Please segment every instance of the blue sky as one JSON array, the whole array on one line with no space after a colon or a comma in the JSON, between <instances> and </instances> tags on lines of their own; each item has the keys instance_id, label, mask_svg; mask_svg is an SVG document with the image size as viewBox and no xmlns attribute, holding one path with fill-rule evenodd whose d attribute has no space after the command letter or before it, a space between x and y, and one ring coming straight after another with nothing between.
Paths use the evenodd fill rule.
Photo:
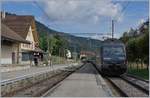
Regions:
<instances>
[{"instance_id":1,"label":"blue sky","mask_svg":"<svg viewBox=\"0 0 150 98\"><path fill-rule=\"evenodd\" d=\"M79 2L83 0L77 0L77 2L67 2L70 0L44 0L44 2L40 1L35 2L31 1L14 1L8 0L10 1L3 1L1 10L4 11L14 13L20 15L32 15L36 18L35 19L41 22L47 26L55 30L68 33L110 33L111 31L111 19L115 16L117 16L117 22L115 22L115 37L119 37L124 33L122 32L128 31L131 27L133 28L137 28L140 23L148 19L149 5L148 1L125 1L117 1L95 0L87 0L87 2ZM89 37L98 38L102 36L100 36L99 36L94 35ZM126 5L127 5L126 9L121 13L123 9ZM51 1L55 1L56 2L51 2Z\"/></svg>"}]
</instances>

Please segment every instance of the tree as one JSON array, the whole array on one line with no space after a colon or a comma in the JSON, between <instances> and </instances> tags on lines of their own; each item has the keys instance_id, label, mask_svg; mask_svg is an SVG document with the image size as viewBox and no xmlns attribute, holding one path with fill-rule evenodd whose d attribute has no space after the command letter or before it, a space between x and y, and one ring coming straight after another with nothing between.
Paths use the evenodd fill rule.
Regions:
<instances>
[{"instance_id":1,"label":"tree","mask_svg":"<svg viewBox=\"0 0 150 98\"><path fill-rule=\"evenodd\" d=\"M54 55L61 56L65 56L66 50L68 44L66 43L68 43L67 40L66 40L59 35L54 35L52 39L51 38L51 42L52 54Z\"/></svg>"},{"instance_id":2,"label":"tree","mask_svg":"<svg viewBox=\"0 0 150 98\"><path fill-rule=\"evenodd\" d=\"M130 29L129 33L125 32L124 33L122 37L119 39L122 40L126 45L127 53L127 57L128 61L134 62L138 60L139 61L142 63L140 64L145 63L147 66L147 71L149 68L149 27L148 29L149 25L149 20L146 21L146 22L142 24L140 28L136 29L135 31L132 29ZM126 36L127 35L129 36Z\"/></svg>"},{"instance_id":3,"label":"tree","mask_svg":"<svg viewBox=\"0 0 150 98\"><path fill-rule=\"evenodd\" d=\"M130 38L131 37L129 37L127 32L124 32L122 37L120 39L122 42L126 44Z\"/></svg>"},{"instance_id":4,"label":"tree","mask_svg":"<svg viewBox=\"0 0 150 98\"><path fill-rule=\"evenodd\" d=\"M40 43L39 44L40 48L46 52L47 51L47 47L46 36L41 36L40 39Z\"/></svg>"},{"instance_id":5,"label":"tree","mask_svg":"<svg viewBox=\"0 0 150 98\"><path fill-rule=\"evenodd\" d=\"M137 48L136 39L130 39L127 43L127 53L128 61L135 61L138 57L138 53L137 55L138 51Z\"/></svg>"},{"instance_id":6,"label":"tree","mask_svg":"<svg viewBox=\"0 0 150 98\"><path fill-rule=\"evenodd\" d=\"M149 56L149 30L148 26L149 27L148 25L149 21L148 21L144 23L143 22L143 26L135 30L134 30L131 28L129 32L130 33L124 32L124 33L122 37L119 39L121 40L126 44L127 52L128 60L133 62L137 59L140 59L148 64ZM135 33L139 31L139 32L141 33L137 34ZM146 27L148 28L145 28Z\"/></svg>"},{"instance_id":7,"label":"tree","mask_svg":"<svg viewBox=\"0 0 150 98\"><path fill-rule=\"evenodd\" d=\"M149 63L149 34L147 31L139 40L139 47L142 47L140 48L141 50L141 56L142 62L143 62L147 65L147 69L148 69Z\"/></svg>"},{"instance_id":8,"label":"tree","mask_svg":"<svg viewBox=\"0 0 150 98\"><path fill-rule=\"evenodd\" d=\"M56 39L53 37L49 37L49 51L52 55L53 51L53 50L56 44Z\"/></svg>"}]
</instances>

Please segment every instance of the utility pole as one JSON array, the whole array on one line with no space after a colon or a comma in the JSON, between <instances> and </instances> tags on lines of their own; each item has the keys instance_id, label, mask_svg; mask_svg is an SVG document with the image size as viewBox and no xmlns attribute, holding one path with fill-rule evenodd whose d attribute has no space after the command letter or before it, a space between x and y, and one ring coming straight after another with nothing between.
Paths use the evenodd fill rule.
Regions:
<instances>
[{"instance_id":1,"label":"utility pole","mask_svg":"<svg viewBox=\"0 0 150 98\"><path fill-rule=\"evenodd\" d=\"M89 36L88 39L90 47L90 51L91 49L91 40Z\"/></svg>"},{"instance_id":2,"label":"utility pole","mask_svg":"<svg viewBox=\"0 0 150 98\"><path fill-rule=\"evenodd\" d=\"M47 34L47 49L48 53L50 53L49 50L49 40L48 31Z\"/></svg>"},{"instance_id":3,"label":"utility pole","mask_svg":"<svg viewBox=\"0 0 150 98\"><path fill-rule=\"evenodd\" d=\"M112 20L112 40L114 37L114 20Z\"/></svg>"},{"instance_id":4,"label":"utility pole","mask_svg":"<svg viewBox=\"0 0 150 98\"><path fill-rule=\"evenodd\" d=\"M48 65L51 66L51 58L50 49L49 36L47 31L47 46L48 58L49 56L48 61Z\"/></svg>"}]
</instances>

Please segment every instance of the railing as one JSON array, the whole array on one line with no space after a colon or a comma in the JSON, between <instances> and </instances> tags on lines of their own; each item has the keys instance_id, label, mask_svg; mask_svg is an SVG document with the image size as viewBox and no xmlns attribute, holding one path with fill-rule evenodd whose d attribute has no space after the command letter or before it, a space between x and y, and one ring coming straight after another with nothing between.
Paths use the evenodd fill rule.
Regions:
<instances>
[{"instance_id":1,"label":"railing","mask_svg":"<svg viewBox=\"0 0 150 98\"><path fill-rule=\"evenodd\" d=\"M128 68L127 73L138 76L140 77L148 80L149 78L149 68L148 64L146 64L142 62L129 62L128 64Z\"/></svg>"},{"instance_id":2,"label":"railing","mask_svg":"<svg viewBox=\"0 0 150 98\"><path fill-rule=\"evenodd\" d=\"M143 69L147 69L148 71L148 65L142 62L128 62L128 68L131 69L137 69L138 70Z\"/></svg>"}]
</instances>

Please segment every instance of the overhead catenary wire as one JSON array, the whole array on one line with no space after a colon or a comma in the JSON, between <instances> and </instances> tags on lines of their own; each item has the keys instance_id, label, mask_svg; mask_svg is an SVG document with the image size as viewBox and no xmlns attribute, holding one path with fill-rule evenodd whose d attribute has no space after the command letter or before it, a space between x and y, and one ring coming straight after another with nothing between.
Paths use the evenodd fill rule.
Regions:
<instances>
[{"instance_id":1,"label":"overhead catenary wire","mask_svg":"<svg viewBox=\"0 0 150 98\"><path fill-rule=\"evenodd\" d=\"M108 33L69 33L72 35L94 35L92 36L97 35L97 36L100 35L98 36L103 35L107 35L107 36L112 34ZM37 5L39 9L43 12L46 17L50 20L50 18L48 14L47 15L47 11L46 13L45 10L39 5L37 1L33 1L33 3Z\"/></svg>"},{"instance_id":2,"label":"overhead catenary wire","mask_svg":"<svg viewBox=\"0 0 150 98\"><path fill-rule=\"evenodd\" d=\"M46 16L49 20L49 16L45 11L37 2L38 1L33 1L33 3L37 5L37 7L45 14L43 15L47 15Z\"/></svg>"},{"instance_id":3,"label":"overhead catenary wire","mask_svg":"<svg viewBox=\"0 0 150 98\"><path fill-rule=\"evenodd\" d=\"M47 35L47 49L49 60L50 61L48 61L50 66L53 68L53 65L51 59L52 61L51 56L50 48L49 35L47 31L46 35L47 33L46 37ZM41 6L35 1L32 2L37 5L38 8L43 12L44 12L44 16L45 14L46 16L49 20L49 16Z\"/></svg>"},{"instance_id":4,"label":"overhead catenary wire","mask_svg":"<svg viewBox=\"0 0 150 98\"><path fill-rule=\"evenodd\" d=\"M123 8L121 11L119 16L114 17L114 19L112 19L111 23L112 21L112 29L111 27L112 31L112 38L114 38L114 32L115 28L114 30L115 26L115 23L114 25L115 21L119 20L117 18L121 16L128 6L129 5L129 1L127 1L127 3Z\"/></svg>"},{"instance_id":5,"label":"overhead catenary wire","mask_svg":"<svg viewBox=\"0 0 150 98\"><path fill-rule=\"evenodd\" d=\"M117 21L117 18L123 14L129 5L130 2L128 0L127 2L122 9L119 16L114 17L113 21L114 19L115 21L115 17Z\"/></svg>"},{"instance_id":6,"label":"overhead catenary wire","mask_svg":"<svg viewBox=\"0 0 150 98\"><path fill-rule=\"evenodd\" d=\"M93 35L102 36L107 35L107 36L111 35L113 39L114 35L115 28L114 30L115 26L116 25L114 25L116 21L117 23L118 18L124 13L127 8L129 4L129 1L127 1L127 2L122 9L120 13L121 14L117 16L117 14L112 20L112 31L111 29L112 33L69 33L72 35L86 35L95 36ZM48 14L47 15L47 11L46 13L45 10L41 7L37 1L33 1L33 3L37 5L38 7L44 14L48 19L49 20L51 20ZM49 26L49 25L48 24L48 26ZM92 38L92 37L91 36L91 38Z\"/></svg>"}]
</instances>

